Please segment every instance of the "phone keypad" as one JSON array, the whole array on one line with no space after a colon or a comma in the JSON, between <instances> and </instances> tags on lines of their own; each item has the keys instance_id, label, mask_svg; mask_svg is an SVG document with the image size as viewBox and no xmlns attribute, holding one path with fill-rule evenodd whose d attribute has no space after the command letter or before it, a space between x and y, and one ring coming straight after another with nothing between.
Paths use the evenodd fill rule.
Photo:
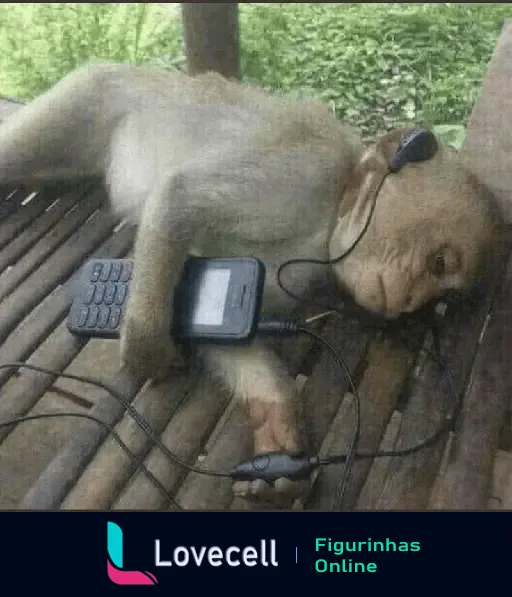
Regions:
<instances>
[{"instance_id":1,"label":"phone keypad","mask_svg":"<svg viewBox=\"0 0 512 597\"><path fill-rule=\"evenodd\" d=\"M116 296L117 287L114 283L110 282L107 282L104 295L104 302L106 305L110 305L114 302L115 294Z\"/></svg>"},{"instance_id":2,"label":"phone keypad","mask_svg":"<svg viewBox=\"0 0 512 597\"><path fill-rule=\"evenodd\" d=\"M112 262L97 262L92 265L90 277L82 294L83 305L77 314L76 323L78 327L89 328L96 327L103 329L115 330L120 324L122 316L122 308L128 292L128 283L132 275L132 262L119 260Z\"/></svg>"}]
</instances>

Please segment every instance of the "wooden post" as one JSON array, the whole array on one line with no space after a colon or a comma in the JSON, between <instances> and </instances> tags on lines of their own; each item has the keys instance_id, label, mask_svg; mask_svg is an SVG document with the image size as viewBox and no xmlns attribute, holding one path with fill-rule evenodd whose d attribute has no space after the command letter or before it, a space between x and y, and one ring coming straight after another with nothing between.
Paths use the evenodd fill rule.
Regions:
<instances>
[{"instance_id":1,"label":"wooden post","mask_svg":"<svg viewBox=\"0 0 512 597\"><path fill-rule=\"evenodd\" d=\"M238 3L181 3L185 48L185 52L189 74L194 75L211 70L215 71L229 78L239 78L239 34Z\"/></svg>"}]
</instances>

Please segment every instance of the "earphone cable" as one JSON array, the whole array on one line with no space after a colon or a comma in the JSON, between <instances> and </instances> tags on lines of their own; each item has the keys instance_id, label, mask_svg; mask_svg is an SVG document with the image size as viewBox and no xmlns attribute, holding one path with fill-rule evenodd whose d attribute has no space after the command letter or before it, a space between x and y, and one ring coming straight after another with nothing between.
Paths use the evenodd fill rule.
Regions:
<instances>
[{"instance_id":1,"label":"earphone cable","mask_svg":"<svg viewBox=\"0 0 512 597\"><path fill-rule=\"evenodd\" d=\"M332 455L324 458L316 457L304 457L304 467L319 467L347 462L336 491L335 508L340 507L354 461L361 459L406 456L418 451L434 443L440 436L454 425L462 404L462 394L456 395L452 373L444 362L430 351L424 348L425 353L441 367L449 382L451 390L456 398L454 408L437 431L427 439L409 448L391 451L380 451L372 453L358 453L357 448L360 432L360 398L347 365L343 358L333 346L319 334L294 322L280 322L281 328L288 332L292 331L305 333L322 342L331 352L347 377L355 401L356 411L356 427L348 453ZM233 472L220 472L191 466L177 457L155 437L145 419L117 392L101 381L81 376L63 373L26 363L12 362L0 364L0 369L15 368L25 368L57 377L72 379L100 387L126 406L129 413L154 444L159 447L169 460L181 466L188 471L216 477L234 478ZM177 509L182 509L158 480L129 449L112 427L94 416L84 413L47 413L14 418L6 421L0 421L0 428L16 425L26 421L67 416L92 420L106 428L113 436L115 440L136 465L144 473L166 500ZM420 347L420 344L408 336L403 337ZM272 328L276 333L279 322L273 322ZM258 473L255 466L253 473ZM281 476L286 476L285 470ZM255 479L259 476L254 474Z\"/></svg>"},{"instance_id":2,"label":"earphone cable","mask_svg":"<svg viewBox=\"0 0 512 597\"><path fill-rule=\"evenodd\" d=\"M281 279L283 270L291 265L300 264L327 265L331 265L344 259L350 255L366 233L370 225L376 206L378 195L387 177L392 172L389 169L382 178L377 187L370 211L364 226L361 231L348 249L347 249L340 255L334 259L322 260L317 259L297 258L290 259L282 263L277 270L276 276L278 285L284 293L297 302L314 306L324 309L333 310L340 313L339 309L327 305L323 305L307 299L298 296L290 290L286 288Z\"/></svg>"},{"instance_id":3,"label":"earphone cable","mask_svg":"<svg viewBox=\"0 0 512 597\"><path fill-rule=\"evenodd\" d=\"M306 327L300 327L299 331L308 335L319 341L327 347L338 363L343 372L344 372L354 399L356 418L354 434L348 450L348 454L346 458L345 468L336 489L334 504L334 510L340 510L344 496L348 486L348 480L352 470L355 461L356 451L360 436L361 422L361 400L349 368L345 360L332 344L320 335Z\"/></svg>"},{"instance_id":4,"label":"earphone cable","mask_svg":"<svg viewBox=\"0 0 512 597\"><path fill-rule=\"evenodd\" d=\"M360 437L361 419L361 406L360 399L349 369L341 355L327 340L305 326L299 324L294 331L308 334L325 345L333 355L347 377L354 399L356 410L356 422L354 434L347 454L332 455L326 458L308 457L304 461L309 467L342 463L346 463L336 491L335 510L341 505L351 471L355 460L365 458L376 458L386 456L407 456L433 443L448 429L454 424L462 405L462 394L456 395L452 374L445 364L430 351L423 349L442 369L450 383L450 387L456 397L454 409L450 415L446 417L442 425L431 437L416 445L403 450L378 452L365 454L356 452ZM217 477L233 478L233 472L220 472L191 466L172 453L154 434L148 422L117 391L100 381L81 376L61 373L26 363L15 363L0 364L0 369L11 368L26 368L53 376L62 377L95 385L106 391L122 404L126 410L148 437L165 455L169 460L190 472ZM388 169L377 186L369 214L364 226L351 246L337 258L328 260L308 259L291 259L281 264L277 271L277 283L283 292L295 301L341 313L340 309L318 304L310 300L304 299L296 295L284 286L280 277L284 269L294 264L308 264L331 265L347 257L356 247L368 229L376 206L378 195L387 176L392 170ZM0 429L27 421L62 416L79 417L91 420L105 427L112 435L116 441L137 466L137 470L141 469L167 500L177 508L181 509L160 483L129 449L112 427L94 416L83 413L49 413L27 416L0 422ZM274 328L284 325L278 322Z\"/></svg>"},{"instance_id":5,"label":"earphone cable","mask_svg":"<svg viewBox=\"0 0 512 597\"><path fill-rule=\"evenodd\" d=\"M17 362L0 364L0 369L13 368L24 368L50 375L94 385L106 391L124 406L127 411L137 423L147 436L166 456L169 460L191 472L213 476L222 477L230 477L229 473L208 470L195 467L186 463L168 449L153 432L151 426L139 412L118 392L100 380L96 380L82 376L72 374L56 372L46 368L30 364Z\"/></svg>"},{"instance_id":6,"label":"earphone cable","mask_svg":"<svg viewBox=\"0 0 512 597\"><path fill-rule=\"evenodd\" d=\"M58 413L42 413L34 415L28 415L10 419L4 422L0 422L0 429L33 421L64 417L75 418L80 418L90 420L107 429L117 443L125 453L137 466L133 474L140 470L144 473L157 489L168 503L178 510L183 510L162 484L133 453L123 441L114 428L97 417L87 413L67 412L60 412Z\"/></svg>"}]
</instances>

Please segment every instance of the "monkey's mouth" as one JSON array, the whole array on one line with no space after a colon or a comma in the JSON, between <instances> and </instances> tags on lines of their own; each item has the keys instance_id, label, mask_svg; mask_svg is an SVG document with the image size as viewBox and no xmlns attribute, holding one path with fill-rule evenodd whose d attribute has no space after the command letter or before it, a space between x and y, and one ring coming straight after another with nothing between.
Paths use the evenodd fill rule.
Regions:
<instances>
[{"instance_id":1,"label":"monkey's mouth","mask_svg":"<svg viewBox=\"0 0 512 597\"><path fill-rule=\"evenodd\" d=\"M434 297L414 311L394 314L390 317L384 313L374 311L363 306L357 302L355 296L346 283L331 271L329 290L326 297L326 288L322 287L322 303L327 297L327 303L335 306L345 319L355 322L362 327L367 328L392 330L409 329L418 325L431 327L435 325L438 326L441 319L445 322L455 313L475 309L480 303L483 294L477 291L472 292L456 290L449 290L441 296ZM445 308L440 313L439 304L444 304ZM326 310L330 308L326 305Z\"/></svg>"},{"instance_id":2,"label":"monkey's mouth","mask_svg":"<svg viewBox=\"0 0 512 597\"><path fill-rule=\"evenodd\" d=\"M342 305L341 311L346 319L355 321L363 328L388 330L390 331L404 329L410 329L419 325L431 327L435 324L438 325L440 316L437 308L440 302L446 303L452 310L452 302L460 299L460 294L454 294L453 296L439 297L432 299L419 308L412 312L406 312L389 315L385 313L374 311L364 307L357 302L354 296L345 285L340 282L338 284L338 292L339 300Z\"/></svg>"}]
</instances>

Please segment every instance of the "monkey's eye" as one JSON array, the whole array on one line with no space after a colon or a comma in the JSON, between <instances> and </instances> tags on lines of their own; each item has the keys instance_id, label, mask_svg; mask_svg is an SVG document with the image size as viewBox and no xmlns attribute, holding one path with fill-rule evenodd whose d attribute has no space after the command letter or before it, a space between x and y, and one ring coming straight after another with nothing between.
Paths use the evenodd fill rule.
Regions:
<instances>
[{"instance_id":1,"label":"monkey's eye","mask_svg":"<svg viewBox=\"0 0 512 597\"><path fill-rule=\"evenodd\" d=\"M450 247L445 247L441 250L439 250L431 256L429 267L430 272L437 277L454 274L460 267L460 258L457 252Z\"/></svg>"},{"instance_id":2,"label":"monkey's eye","mask_svg":"<svg viewBox=\"0 0 512 597\"><path fill-rule=\"evenodd\" d=\"M439 253L435 255L431 271L435 276L439 277L445 274L446 268L446 264L445 257L443 253Z\"/></svg>"}]
</instances>

